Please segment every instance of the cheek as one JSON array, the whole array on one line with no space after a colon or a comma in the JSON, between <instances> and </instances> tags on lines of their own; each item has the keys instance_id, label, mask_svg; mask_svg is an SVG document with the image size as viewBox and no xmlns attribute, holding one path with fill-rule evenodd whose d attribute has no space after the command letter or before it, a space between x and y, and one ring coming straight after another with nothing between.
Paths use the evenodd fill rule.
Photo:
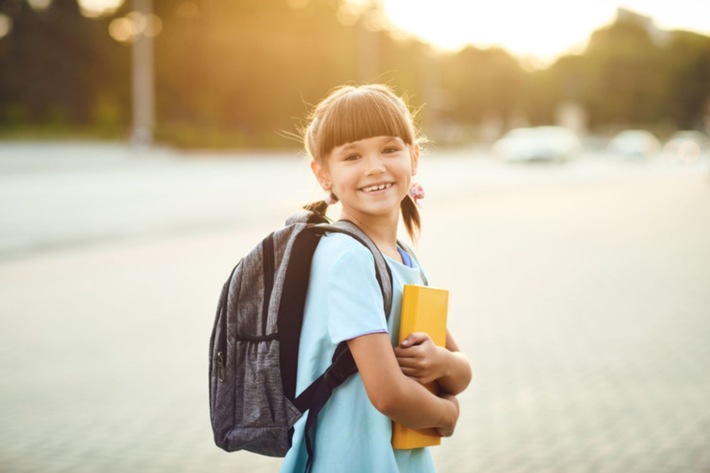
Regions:
<instances>
[{"instance_id":1,"label":"cheek","mask_svg":"<svg viewBox=\"0 0 710 473\"><path fill-rule=\"evenodd\" d=\"M334 188L345 188L353 184L354 180L353 173L347 171L343 169L334 169L331 175Z\"/></svg>"},{"instance_id":2,"label":"cheek","mask_svg":"<svg viewBox=\"0 0 710 473\"><path fill-rule=\"evenodd\" d=\"M399 171L400 175L407 181L411 181L415 173L414 169L411 162L409 161L402 163L402 164Z\"/></svg>"},{"instance_id":3,"label":"cheek","mask_svg":"<svg viewBox=\"0 0 710 473\"><path fill-rule=\"evenodd\" d=\"M400 174L403 185L400 191L403 199L406 196L413 182L413 175L411 166L407 165L402 166L402 169L400 170Z\"/></svg>"}]
</instances>

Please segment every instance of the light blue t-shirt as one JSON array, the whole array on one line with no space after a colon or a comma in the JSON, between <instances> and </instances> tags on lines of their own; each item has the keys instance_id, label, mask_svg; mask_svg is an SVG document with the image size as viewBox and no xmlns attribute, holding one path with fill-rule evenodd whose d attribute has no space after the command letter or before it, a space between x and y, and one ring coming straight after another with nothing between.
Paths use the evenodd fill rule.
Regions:
<instances>
[{"instance_id":1,"label":"light blue t-shirt","mask_svg":"<svg viewBox=\"0 0 710 473\"><path fill-rule=\"evenodd\" d=\"M411 268L386 256L393 278L393 301L389 321L385 319L381 290L376 280L373 257L369 250L349 236L335 233L322 238L315 252L306 303L300 343L296 392L300 393L325 371L339 342L372 333L389 332L393 345L397 342L401 306L402 288L404 284L422 284L420 271L415 262ZM331 397L319 414L315 439L315 458L312 462L312 473L394 473L430 473L436 470L429 449L393 450L391 446L391 420L375 409L368 398L360 374L356 373L333 392ZM281 473L304 472L307 459L304 430L307 412L295 425L292 447L287 454L281 469Z\"/></svg>"}]
</instances>

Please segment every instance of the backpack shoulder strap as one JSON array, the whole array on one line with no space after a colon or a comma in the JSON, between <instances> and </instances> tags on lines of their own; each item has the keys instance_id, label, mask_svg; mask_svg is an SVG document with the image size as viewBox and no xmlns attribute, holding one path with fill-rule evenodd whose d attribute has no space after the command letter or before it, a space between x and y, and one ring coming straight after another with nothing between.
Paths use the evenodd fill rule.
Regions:
<instances>
[{"instance_id":1,"label":"backpack shoulder strap","mask_svg":"<svg viewBox=\"0 0 710 473\"><path fill-rule=\"evenodd\" d=\"M358 369L346 342L341 342L335 350L330 367L294 400L294 405L302 412L308 411L305 428L305 440L308 459L305 471L309 472L315 455L315 436L317 416L330 397L333 390L344 382ZM352 222L342 220L331 224L319 224L312 227L317 233L334 232L347 234L358 241L370 250L374 259L376 276L382 292L385 317L388 318L392 305L393 290L392 275L383 255L368 235Z\"/></svg>"}]
</instances>

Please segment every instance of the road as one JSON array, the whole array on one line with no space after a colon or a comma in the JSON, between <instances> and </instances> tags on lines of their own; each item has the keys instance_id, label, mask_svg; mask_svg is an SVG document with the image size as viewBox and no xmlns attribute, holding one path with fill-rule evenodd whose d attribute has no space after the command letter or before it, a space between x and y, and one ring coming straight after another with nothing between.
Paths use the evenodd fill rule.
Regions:
<instances>
[{"instance_id":1,"label":"road","mask_svg":"<svg viewBox=\"0 0 710 473\"><path fill-rule=\"evenodd\" d=\"M433 450L440 473L595 472L710 472L710 235L710 166L707 160L690 164L619 162L604 156L589 156L563 166L505 166L473 150L432 150L424 156L419 176L427 191L422 210L425 229L418 250L432 284L451 289L450 327L474 366L475 380L460 398L462 412L456 434ZM274 472L281 461L241 452L228 454L217 449L211 440L207 398L207 345L220 286L236 260L301 203L320 197L304 160L295 154L182 153L167 149L135 152L119 144L0 143L0 471L11 473L48 472Z\"/></svg>"}]
</instances>

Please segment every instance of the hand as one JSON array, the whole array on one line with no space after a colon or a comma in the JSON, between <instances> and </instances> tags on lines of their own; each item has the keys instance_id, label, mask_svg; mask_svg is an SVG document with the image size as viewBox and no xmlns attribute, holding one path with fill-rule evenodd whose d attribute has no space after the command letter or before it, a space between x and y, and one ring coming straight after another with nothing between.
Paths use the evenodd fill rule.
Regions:
<instances>
[{"instance_id":1,"label":"hand","mask_svg":"<svg viewBox=\"0 0 710 473\"><path fill-rule=\"evenodd\" d=\"M448 394L444 394L440 397L452 403L455 409L455 416L453 422L450 426L438 428L436 429L440 436L445 437L449 437L453 435L459 415L459 406L457 398L455 396Z\"/></svg>"},{"instance_id":2,"label":"hand","mask_svg":"<svg viewBox=\"0 0 710 473\"><path fill-rule=\"evenodd\" d=\"M421 384L428 384L446 375L448 364L448 353L445 348L436 346L427 333L416 332L411 334L403 340L399 346L394 349L396 358L402 372L407 376L414 379Z\"/></svg>"}]
</instances>

